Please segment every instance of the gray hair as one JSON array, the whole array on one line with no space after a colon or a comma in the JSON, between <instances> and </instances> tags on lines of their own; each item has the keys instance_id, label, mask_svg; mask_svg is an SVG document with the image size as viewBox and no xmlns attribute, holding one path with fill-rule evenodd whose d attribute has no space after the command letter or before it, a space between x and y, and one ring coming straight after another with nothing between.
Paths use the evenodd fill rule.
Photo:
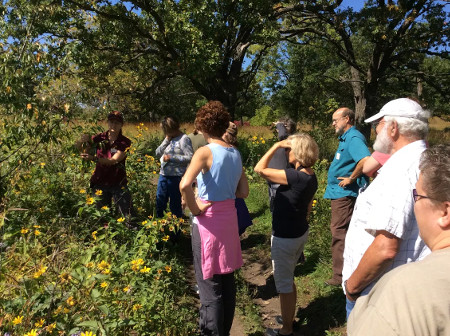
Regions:
<instances>
[{"instance_id":1,"label":"gray hair","mask_svg":"<svg viewBox=\"0 0 450 336\"><path fill-rule=\"evenodd\" d=\"M428 131L428 124L427 120L430 116L430 113L428 111L424 111L420 119L406 117L394 116L385 116L384 119L386 122L386 124L392 123L394 121L397 123L400 134L408 138L421 140L426 138Z\"/></svg>"},{"instance_id":2,"label":"gray hair","mask_svg":"<svg viewBox=\"0 0 450 336\"><path fill-rule=\"evenodd\" d=\"M450 143L445 144L440 144L426 149L422 154L419 167L423 180L423 187L426 192L428 197L441 202L450 201Z\"/></svg>"}]
</instances>

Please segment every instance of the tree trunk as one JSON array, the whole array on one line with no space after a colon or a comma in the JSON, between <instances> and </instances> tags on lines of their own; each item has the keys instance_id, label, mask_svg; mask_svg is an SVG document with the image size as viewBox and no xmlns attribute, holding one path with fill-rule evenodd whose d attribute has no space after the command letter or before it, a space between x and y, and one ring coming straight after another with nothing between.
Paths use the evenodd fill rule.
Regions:
<instances>
[{"instance_id":1,"label":"tree trunk","mask_svg":"<svg viewBox=\"0 0 450 336\"><path fill-rule=\"evenodd\" d=\"M351 74L351 79L352 79L351 83L353 90L355 106L355 120L356 124L361 124L365 118L366 101L363 82L360 78L359 71L353 67L350 68Z\"/></svg>"}]
</instances>

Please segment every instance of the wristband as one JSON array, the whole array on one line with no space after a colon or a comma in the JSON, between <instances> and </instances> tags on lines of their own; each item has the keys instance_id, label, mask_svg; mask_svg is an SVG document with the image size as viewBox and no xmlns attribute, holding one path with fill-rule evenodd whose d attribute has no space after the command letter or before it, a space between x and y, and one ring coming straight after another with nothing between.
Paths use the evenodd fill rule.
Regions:
<instances>
[{"instance_id":1,"label":"wristband","mask_svg":"<svg viewBox=\"0 0 450 336\"><path fill-rule=\"evenodd\" d=\"M348 291L347 286L347 281L348 280L344 281L344 288L347 295L354 297L359 297L361 295L362 291L354 293L350 293L352 292Z\"/></svg>"}]
</instances>

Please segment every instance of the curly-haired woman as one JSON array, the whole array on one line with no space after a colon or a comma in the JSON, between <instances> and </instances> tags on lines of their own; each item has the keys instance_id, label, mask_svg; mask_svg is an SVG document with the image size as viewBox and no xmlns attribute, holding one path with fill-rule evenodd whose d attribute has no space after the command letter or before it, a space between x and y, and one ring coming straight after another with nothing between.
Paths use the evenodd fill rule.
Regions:
<instances>
[{"instance_id":1,"label":"curly-haired woman","mask_svg":"<svg viewBox=\"0 0 450 336\"><path fill-rule=\"evenodd\" d=\"M281 313L283 324L282 328L275 334L280 335L293 335L293 323L295 312L297 293L294 281L294 271L298 260L303 250L307 240L309 227L307 219L312 203L313 198L318 186L317 179L311 167L318 160L319 147L312 137L304 133L299 133L290 136L285 140L275 143L261 159L254 168L255 172L270 182L280 184L276 192L273 204L271 251L272 262L275 284L280 297ZM293 167L285 169L267 168L275 152L280 148L284 148L289 162Z\"/></svg>"},{"instance_id":2,"label":"curly-haired woman","mask_svg":"<svg viewBox=\"0 0 450 336\"><path fill-rule=\"evenodd\" d=\"M195 121L195 126L204 136L208 144L198 149L195 153L180 185L180 189L187 205L194 216L192 234L192 245L196 278L199 290L201 304L200 311L200 323L201 335L229 335L234 315L236 296L236 291L234 279L234 271L241 267L243 263L238 230L235 197L246 198L249 191L248 182L243 170L241 157L239 151L231 145L227 144L222 138L229 125L230 116L223 104L217 101L210 101L198 110ZM196 178L198 185L198 199L195 198L192 183Z\"/></svg>"}]
</instances>

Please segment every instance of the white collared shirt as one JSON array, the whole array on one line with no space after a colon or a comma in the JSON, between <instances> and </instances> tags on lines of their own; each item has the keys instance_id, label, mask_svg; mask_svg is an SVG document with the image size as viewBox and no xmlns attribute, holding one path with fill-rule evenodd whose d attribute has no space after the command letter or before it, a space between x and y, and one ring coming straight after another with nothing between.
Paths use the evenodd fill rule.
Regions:
<instances>
[{"instance_id":1,"label":"white collared shirt","mask_svg":"<svg viewBox=\"0 0 450 336\"><path fill-rule=\"evenodd\" d=\"M431 252L419 236L419 231L414 213L414 203L411 190L415 188L419 173L419 163L421 154L426 148L426 141L420 140L406 145L396 152L392 156L380 170L379 174L364 192L358 196L353 214L346 237L344 255L343 281L347 280L356 269L363 255L373 241L377 230L384 230L401 239L398 253L391 264L383 274L396 267L408 263L422 259ZM362 293L367 294L378 279L375 279Z\"/></svg>"}]
</instances>

